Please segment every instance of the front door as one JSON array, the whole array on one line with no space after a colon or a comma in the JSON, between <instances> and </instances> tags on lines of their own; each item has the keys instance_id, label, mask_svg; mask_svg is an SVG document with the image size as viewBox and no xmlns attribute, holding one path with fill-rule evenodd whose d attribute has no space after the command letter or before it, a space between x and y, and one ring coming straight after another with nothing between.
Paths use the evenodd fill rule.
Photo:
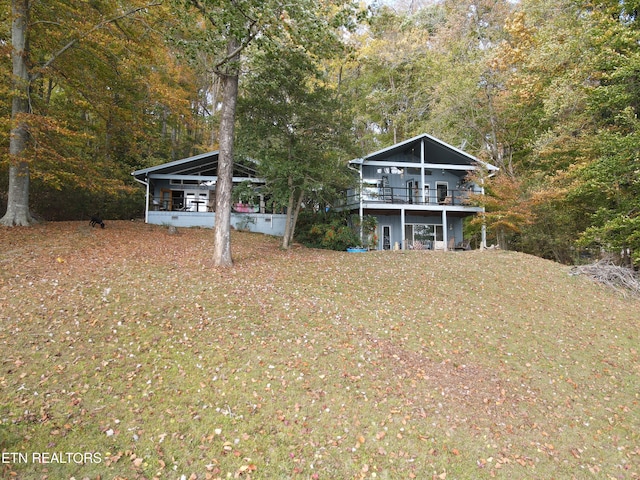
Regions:
<instances>
[{"instance_id":1,"label":"front door","mask_svg":"<svg viewBox=\"0 0 640 480\"><path fill-rule=\"evenodd\" d=\"M441 225L435 225L435 249L440 250L444 250L445 244L444 239L443 226Z\"/></svg>"},{"instance_id":2,"label":"front door","mask_svg":"<svg viewBox=\"0 0 640 480\"><path fill-rule=\"evenodd\" d=\"M414 198L414 180L408 180L406 183L406 193L408 201L408 203L418 203L418 198Z\"/></svg>"},{"instance_id":3,"label":"front door","mask_svg":"<svg viewBox=\"0 0 640 480\"><path fill-rule=\"evenodd\" d=\"M161 189L160 206L160 210L162 210L167 211L172 209L172 201L171 190L167 189Z\"/></svg>"},{"instance_id":4,"label":"front door","mask_svg":"<svg viewBox=\"0 0 640 480\"><path fill-rule=\"evenodd\" d=\"M446 182L437 182L436 184L437 198L438 203L442 204L446 202L448 195L448 183Z\"/></svg>"},{"instance_id":5,"label":"front door","mask_svg":"<svg viewBox=\"0 0 640 480\"><path fill-rule=\"evenodd\" d=\"M391 240L392 242L391 235L391 226L387 225L382 225L381 228L382 233L381 237L382 247L383 250L391 250Z\"/></svg>"},{"instance_id":6,"label":"front door","mask_svg":"<svg viewBox=\"0 0 640 480\"><path fill-rule=\"evenodd\" d=\"M180 211L184 209L184 191L178 190L171 190L171 209L176 211Z\"/></svg>"}]
</instances>

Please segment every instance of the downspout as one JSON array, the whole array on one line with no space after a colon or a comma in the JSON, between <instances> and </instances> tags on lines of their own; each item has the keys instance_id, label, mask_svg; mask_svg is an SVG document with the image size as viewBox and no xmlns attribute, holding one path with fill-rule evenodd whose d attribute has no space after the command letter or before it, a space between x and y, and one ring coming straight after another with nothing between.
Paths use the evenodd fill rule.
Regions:
<instances>
[{"instance_id":1,"label":"downspout","mask_svg":"<svg viewBox=\"0 0 640 480\"><path fill-rule=\"evenodd\" d=\"M149 187L150 187L149 183L139 179L138 178L134 176L135 181L139 182L140 183L145 186L145 223L148 223L148 217L149 197Z\"/></svg>"}]
</instances>

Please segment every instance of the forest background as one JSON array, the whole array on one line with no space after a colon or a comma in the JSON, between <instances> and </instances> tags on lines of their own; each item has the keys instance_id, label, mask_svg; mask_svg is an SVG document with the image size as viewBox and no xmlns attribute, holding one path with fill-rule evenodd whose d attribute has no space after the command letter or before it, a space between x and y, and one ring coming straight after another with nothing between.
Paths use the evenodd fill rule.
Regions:
<instances>
[{"instance_id":1,"label":"forest background","mask_svg":"<svg viewBox=\"0 0 640 480\"><path fill-rule=\"evenodd\" d=\"M309 29L302 43L291 34L306 17L275 1L267 23L260 12L255 18L280 34L276 39L262 31L242 50L235 154L264 159L264 173L285 202L296 188L298 204L333 201L345 178L335 176L335 165L421 133L429 133L501 168L499 173L485 183L489 242L569 264L589 248L621 253L636 265L640 260L640 171L639 152L640 64L638 3L633 1L537 0L450 0L423 2L416 0L383 5L353 4L347 19L343 2L319 2L327 19L322 29ZM206 24L192 12L200 5L219 2L32 0L0 0L1 144L0 201L6 208L10 166L16 162L15 152L10 152L10 133L18 120L25 125L29 141L19 158L29 166L29 210L47 220L86 219L98 210L106 218L139 217L144 201L142 188L131 180L131 171L218 148L222 94L214 44L200 41ZM17 96L12 68L12 13L18 3L28 9L29 93ZM12 119L12 106L18 97L28 108L28 113ZM251 0L226 2L235 7L251 7Z\"/></svg>"}]
</instances>

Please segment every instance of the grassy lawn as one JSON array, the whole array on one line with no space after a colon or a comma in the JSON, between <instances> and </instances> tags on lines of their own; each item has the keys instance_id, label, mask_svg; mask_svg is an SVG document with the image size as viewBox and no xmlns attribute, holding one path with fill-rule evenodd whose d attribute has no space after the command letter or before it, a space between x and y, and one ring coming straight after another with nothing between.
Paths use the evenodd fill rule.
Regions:
<instances>
[{"instance_id":1,"label":"grassy lawn","mask_svg":"<svg viewBox=\"0 0 640 480\"><path fill-rule=\"evenodd\" d=\"M490 478L519 479L640 479L640 302L568 273L568 267L513 252L377 252L354 254L297 248L281 252L277 238L233 232L234 268L215 270L211 261L212 231L182 228L178 235L169 235L166 228L130 222L109 222L104 230L73 222L0 230L0 416L1 478L36 479L290 479L475 479Z\"/></svg>"}]
</instances>

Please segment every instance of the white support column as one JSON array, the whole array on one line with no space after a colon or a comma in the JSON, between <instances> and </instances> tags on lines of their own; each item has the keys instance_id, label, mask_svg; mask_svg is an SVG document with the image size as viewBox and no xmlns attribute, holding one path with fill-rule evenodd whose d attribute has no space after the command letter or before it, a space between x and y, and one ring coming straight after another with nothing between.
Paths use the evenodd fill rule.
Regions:
<instances>
[{"instance_id":1,"label":"white support column","mask_svg":"<svg viewBox=\"0 0 640 480\"><path fill-rule=\"evenodd\" d=\"M448 251L448 228L447 215L446 208L444 208L442 212L442 221L443 235L444 247L444 251Z\"/></svg>"},{"instance_id":2,"label":"white support column","mask_svg":"<svg viewBox=\"0 0 640 480\"><path fill-rule=\"evenodd\" d=\"M424 137L421 142L421 150L420 157L422 166L420 170L421 172L421 188L420 186L421 192L422 204L424 204L428 201L425 197L425 169L424 165L425 159L425 142Z\"/></svg>"},{"instance_id":3,"label":"white support column","mask_svg":"<svg viewBox=\"0 0 640 480\"><path fill-rule=\"evenodd\" d=\"M362 171L363 169L363 165L359 165L359 170L360 190L358 195L359 199L359 209L360 231L360 240L364 243L363 233L364 235L363 224L363 197L362 193L363 185L363 175Z\"/></svg>"},{"instance_id":4,"label":"white support column","mask_svg":"<svg viewBox=\"0 0 640 480\"><path fill-rule=\"evenodd\" d=\"M485 208L482 206L482 211L481 216L482 214L481 237L481 242L480 249L483 250L487 248L487 236L486 238L487 233L486 224L485 212ZM481 180L481 193L484 197L485 193L484 184L484 177Z\"/></svg>"},{"instance_id":5,"label":"white support column","mask_svg":"<svg viewBox=\"0 0 640 480\"><path fill-rule=\"evenodd\" d=\"M148 179L147 180L146 184L146 188L145 201L146 199L145 206L145 223L149 223L148 222L149 205L153 202L153 199L150 199L150 183Z\"/></svg>"},{"instance_id":6,"label":"white support column","mask_svg":"<svg viewBox=\"0 0 640 480\"><path fill-rule=\"evenodd\" d=\"M406 250L405 226L405 212L404 208L401 208L401 248L402 250Z\"/></svg>"}]
</instances>

